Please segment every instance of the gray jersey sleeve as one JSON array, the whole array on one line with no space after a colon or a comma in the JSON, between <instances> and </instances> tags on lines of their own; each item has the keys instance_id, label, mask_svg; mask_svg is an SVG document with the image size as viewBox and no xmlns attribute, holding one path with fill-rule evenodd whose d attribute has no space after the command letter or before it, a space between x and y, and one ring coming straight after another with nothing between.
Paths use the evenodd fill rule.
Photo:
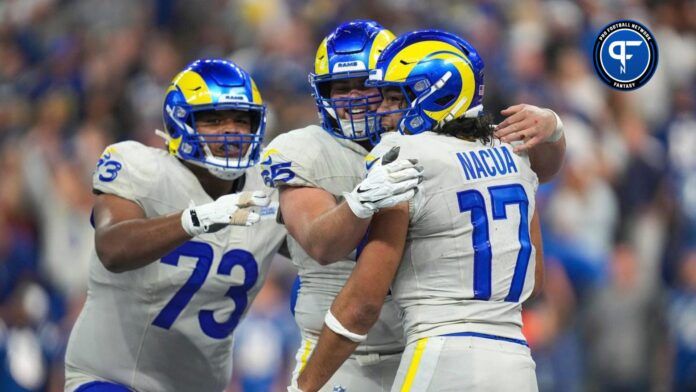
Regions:
<instances>
[{"instance_id":1,"label":"gray jersey sleeve","mask_svg":"<svg viewBox=\"0 0 696 392\"><path fill-rule=\"evenodd\" d=\"M141 199L149 194L149 190L153 185L153 179L157 178L159 170L159 163L147 147L137 142L127 141L108 146L100 157L92 179L92 187L95 192L112 194L136 202L143 208Z\"/></svg>"},{"instance_id":2,"label":"gray jersey sleeve","mask_svg":"<svg viewBox=\"0 0 696 392\"><path fill-rule=\"evenodd\" d=\"M321 187L316 181L316 174L314 168L314 160L321 154L320 147L316 141L303 132L293 131L276 137L267 147L262 154L261 169L265 184L272 187L286 186L305 187Z\"/></svg>"}]
</instances>

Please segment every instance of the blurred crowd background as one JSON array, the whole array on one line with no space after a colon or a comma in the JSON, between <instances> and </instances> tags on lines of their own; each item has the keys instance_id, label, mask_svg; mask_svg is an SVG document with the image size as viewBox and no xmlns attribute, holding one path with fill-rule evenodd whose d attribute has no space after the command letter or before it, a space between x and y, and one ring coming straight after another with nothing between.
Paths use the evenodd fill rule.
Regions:
<instances>
[{"instance_id":1,"label":"blurred crowd background","mask_svg":"<svg viewBox=\"0 0 696 392\"><path fill-rule=\"evenodd\" d=\"M547 277L544 295L525 306L525 331L536 361L539 386L542 391L639 391L696 390L696 2L684 0L499 0L458 1L378 0L0 0L0 391L60 391L63 385L63 358L67 337L85 298L88 260L93 251L91 173L105 145L132 138L154 146L163 146L153 131L161 126L162 97L170 79L187 63L199 57L229 57L251 72L271 110L267 138L318 121L307 80L319 41L339 23L355 18L373 18L397 34L423 28L443 28L459 34L476 46L486 62L486 108L500 120L500 109L521 102L554 108L563 118L568 145L565 167L555 181L541 187L537 202L543 217ZM278 259L266 286L237 332L234 373L229 391L283 390L298 341L288 299L294 272L287 260ZM592 66L591 50L600 28L621 17L639 20L655 34L660 51L657 72L647 85L634 92L615 92L599 81Z\"/></svg>"}]
</instances>

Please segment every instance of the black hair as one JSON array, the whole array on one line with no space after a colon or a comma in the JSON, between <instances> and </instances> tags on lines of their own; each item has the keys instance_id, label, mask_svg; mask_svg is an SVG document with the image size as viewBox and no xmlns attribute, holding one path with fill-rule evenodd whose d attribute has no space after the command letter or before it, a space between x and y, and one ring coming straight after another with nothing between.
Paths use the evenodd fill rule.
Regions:
<instances>
[{"instance_id":1,"label":"black hair","mask_svg":"<svg viewBox=\"0 0 696 392\"><path fill-rule=\"evenodd\" d=\"M495 128L493 124L493 116L489 114L484 114L477 117L470 118L462 117L449 121L431 130L436 133L447 135L467 140L478 140L485 144L491 143L494 137Z\"/></svg>"}]
</instances>

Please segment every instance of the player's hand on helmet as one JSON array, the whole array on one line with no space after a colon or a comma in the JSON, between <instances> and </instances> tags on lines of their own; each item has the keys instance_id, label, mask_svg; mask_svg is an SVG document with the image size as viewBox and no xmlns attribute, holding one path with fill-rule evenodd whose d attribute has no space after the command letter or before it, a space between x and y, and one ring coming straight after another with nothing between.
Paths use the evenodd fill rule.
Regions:
<instances>
[{"instance_id":1,"label":"player's hand on helmet","mask_svg":"<svg viewBox=\"0 0 696 392\"><path fill-rule=\"evenodd\" d=\"M398 159L398 147L394 147L381 158L381 163L375 165L362 182L358 184L352 192L344 193L344 198L355 215L360 218L369 218L380 209L390 207L409 200L416 194L418 185L422 180L423 168L417 165L418 161L414 159Z\"/></svg>"},{"instance_id":2,"label":"player's hand on helmet","mask_svg":"<svg viewBox=\"0 0 696 392\"><path fill-rule=\"evenodd\" d=\"M220 230L230 225L241 226L250 226L256 223L260 220L260 216L249 208L256 206L264 207L268 205L270 201L270 197L263 191L256 191L254 192L243 192L225 195L212 202L198 206L192 206L183 211L181 218L181 222L182 226L187 233L194 237L204 233L212 233Z\"/></svg>"},{"instance_id":3,"label":"player's hand on helmet","mask_svg":"<svg viewBox=\"0 0 696 392\"><path fill-rule=\"evenodd\" d=\"M507 118L496 127L495 136L499 138L504 142L523 141L514 147L514 151L517 152L528 150L541 143L548 142L556 142L562 135L562 124L556 113L551 110L527 104L520 104L506 108L500 112Z\"/></svg>"}]
</instances>

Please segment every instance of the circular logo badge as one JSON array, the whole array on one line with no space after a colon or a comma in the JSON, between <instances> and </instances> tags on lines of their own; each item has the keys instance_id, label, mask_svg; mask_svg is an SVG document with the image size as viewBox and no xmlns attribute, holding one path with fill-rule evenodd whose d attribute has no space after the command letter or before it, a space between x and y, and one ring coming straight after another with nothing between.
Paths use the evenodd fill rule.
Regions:
<instances>
[{"instance_id":1,"label":"circular logo badge","mask_svg":"<svg viewBox=\"0 0 696 392\"><path fill-rule=\"evenodd\" d=\"M618 20L606 26L598 35L594 47L594 62L595 70L603 81L611 87L620 90L633 90L641 87L650 80L656 69L658 61L658 49L656 41L652 33L643 24L630 20Z\"/></svg>"}]
</instances>

